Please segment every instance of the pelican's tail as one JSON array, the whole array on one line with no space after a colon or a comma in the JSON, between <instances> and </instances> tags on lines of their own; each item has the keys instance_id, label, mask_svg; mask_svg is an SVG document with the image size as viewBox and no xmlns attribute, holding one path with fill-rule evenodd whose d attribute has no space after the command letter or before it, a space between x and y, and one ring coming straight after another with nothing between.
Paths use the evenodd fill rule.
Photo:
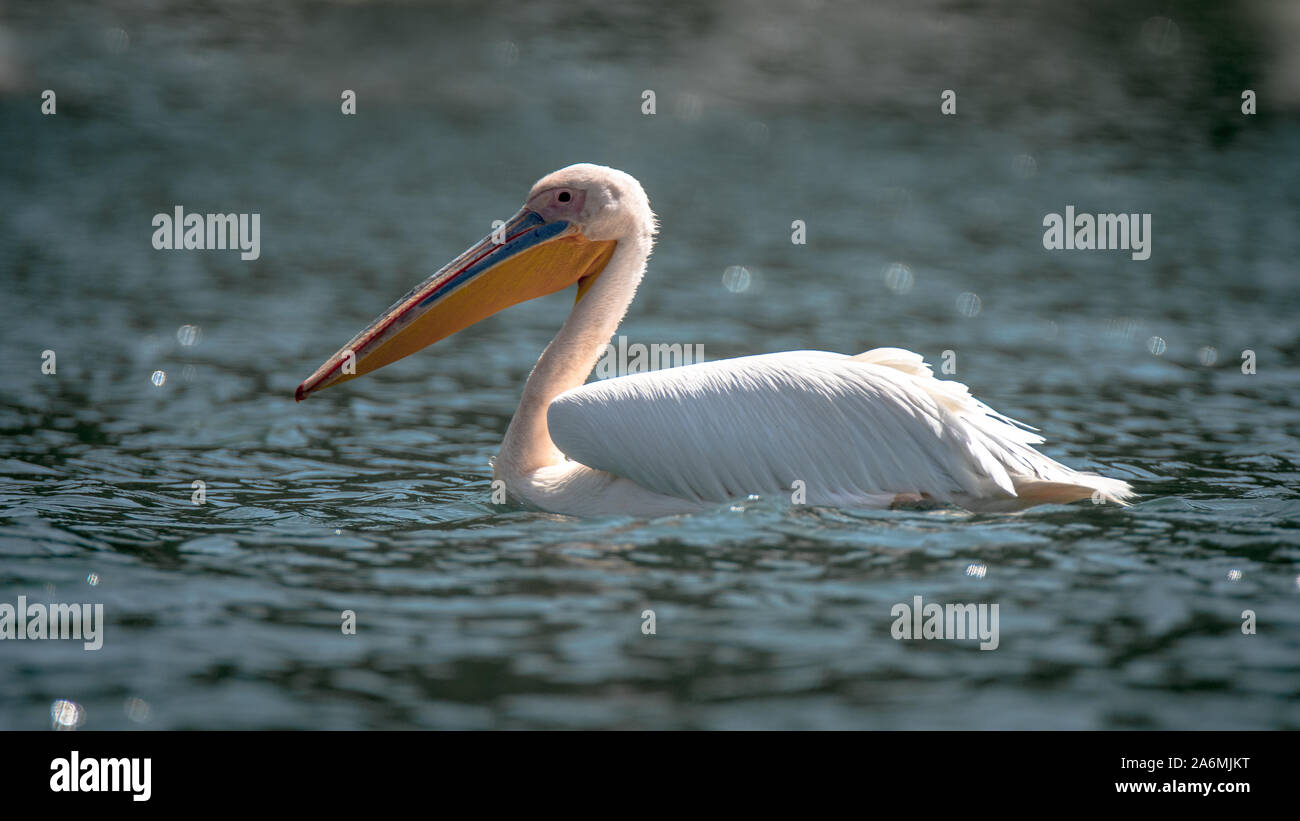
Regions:
<instances>
[{"instance_id":1,"label":"pelican's tail","mask_svg":"<svg viewBox=\"0 0 1300 821\"><path fill-rule=\"evenodd\" d=\"M963 383L947 380L938 380L919 354L896 348L878 348L851 357L857 361L891 368L910 376L952 420L944 433L961 441L960 451L971 455L977 467L977 474L988 479L967 485L968 493L954 494L953 501L966 509L978 512L1012 512L1043 504L1062 504L1084 500L1126 506L1126 500L1136 495L1127 482L1069 468L1037 451L1033 446L1044 441L1034 428L998 413L972 396Z\"/></svg>"},{"instance_id":2,"label":"pelican's tail","mask_svg":"<svg viewBox=\"0 0 1300 821\"><path fill-rule=\"evenodd\" d=\"M1130 506L1126 500L1136 495L1127 482L1093 474L1072 471L1069 481L1051 481L1025 477L1012 477L1018 495L1011 499L988 499L981 502L992 504L999 510L1018 510L1041 504L1062 504L1089 499L1095 504L1113 504L1123 507ZM972 509L985 510L978 501Z\"/></svg>"}]
</instances>

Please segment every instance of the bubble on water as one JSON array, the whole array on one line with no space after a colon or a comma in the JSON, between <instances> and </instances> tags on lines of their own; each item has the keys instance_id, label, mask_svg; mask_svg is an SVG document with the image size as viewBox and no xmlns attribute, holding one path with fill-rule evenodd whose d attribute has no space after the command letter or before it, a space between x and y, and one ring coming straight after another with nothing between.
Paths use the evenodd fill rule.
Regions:
<instances>
[{"instance_id":1,"label":"bubble on water","mask_svg":"<svg viewBox=\"0 0 1300 821\"><path fill-rule=\"evenodd\" d=\"M109 28L104 31L104 42L107 49L114 54L121 54L128 50L130 42L129 34L122 28L113 27L115 28Z\"/></svg>"},{"instance_id":2,"label":"bubble on water","mask_svg":"<svg viewBox=\"0 0 1300 821\"><path fill-rule=\"evenodd\" d=\"M58 699L53 702L50 709L50 715L53 728L57 730L74 730L85 721L85 712L82 706L72 701L64 699Z\"/></svg>"},{"instance_id":3,"label":"bubble on water","mask_svg":"<svg viewBox=\"0 0 1300 821\"><path fill-rule=\"evenodd\" d=\"M973 563L967 566L965 573L968 577L983 578L987 575L987 565L983 563Z\"/></svg>"},{"instance_id":4,"label":"bubble on water","mask_svg":"<svg viewBox=\"0 0 1300 821\"><path fill-rule=\"evenodd\" d=\"M91 572L87 577L87 583L92 586L96 586L100 582L100 578L97 573Z\"/></svg>"},{"instance_id":5,"label":"bubble on water","mask_svg":"<svg viewBox=\"0 0 1300 821\"><path fill-rule=\"evenodd\" d=\"M1105 326L1105 333L1109 336L1115 337L1126 341L1134 339L1140 323L1135 319L1126 317L1118 317L1106 321Z\"/></svg>"},{"instance_id":6,"label":"bubble on water","mask_svg":"<svg viewBox=\"0 0 1300 821\"><path fill-rule=\"evenodd\" d=\"M733 293L743 293L750 288L752 281L751 272L743 266L733 265L726 268L723 274L722 281L727 290Z\"/></svg>"},{"instance_id":7,"label":"bubble on water","mask_svg":"<svg viewBox=\"0 0 1300 821\"><path fill-rule=\"evenodd\" d=\"M901 223L909 217L913 208L913 195L909 189L902 187L887 187L879 191L877 195L877 205L884 217L896 223Z\"/></svg>"},{"instance_id":8,"label":"bubble on water","mask_svg":"<svg viewBox=\"0 0 1300 821\"><path fill-rule=\"evenodd\" d=\"M689 122L700 120L703 108L703 101L700 96L687 92L676 99L674 109L675 115L680 119Z\"/></svg>"},{"instance_id":9,"label":"bubble on water","mask_svg":"<svg viewBox=\"0 0 1300 821\"><path fill-rule=\"evenodd\" d=\"M519 59L519 49L516 43L512 41L501 41L496 44L494 48L494 57L496 62L502 67L510 67L515 65Z\"/></svg>"},{"instance_id":10,"label":"bubble on water","mask_svg":"<svg viewBox=\"0 0 1300 821\"><path fill-rule=\"evenodd\" d=\"M335 529L334 531L334 535L339 536L337 535L341 535L341 529Z\"/></svg>"},{"instance_id":11,"label":"bubble on water","mask_svg":"<svg viewBox=\"0 0 1300 821\"><path fill-rule=\"evenodd\" d=\"M1198 353L1198 359L1201 365L1205 367L1212 367L1217 361L1218 353L1216 348L1209 346L1205 346L1200 349Z\"/></svg>"},{"instance_id":12,"label":"bubble on water","mask_svg":"<svg viewBox=\"0 0 1300 821\"><path fill-rule=\"evenodd\" d=\"M151 705L146 701L138 697L132 697L127 699L124 705L124 712L127 718L132 721L138 723L143 723L147 722L151 714Z\"/></svg>"},{"instance_id":13,"label":"bubble on water","mask_svg":"<svg viewBox=\"0 0 1300 821\"><path fill-rule=\"evenodd\" d=\"M1032 155L1026 154L1020 154L1015 157L1012 162L1012 170L1015 176L1021 179L1028 179L1034 177L1037 171L1037 166L1036 161Z\"/></svg>"},{"instance_id":14,"label":"bubble on water","mask_svg":"<svg viewBox=\"0 0 1300 821\"><path fill-rule=\"evenodd\" d=\"M970 292L966 292L959 295L956 302L958 311L964 316L969 317L973 317L979 314L982 308L982 302L980 298L977 294Z\"/></svg>"},{"instance_id":15,"label":"bubble on water","mask_svg":"<svg viewBox=\"0 0 1300 821\"><path fill-rule=\"evenodd\" d=\"M1181 41L1181 36L1179 28L1175 22L1168 18L1160 16L1147 19L1142 27L1140 37L1144 47L1150 52L1159 56L1170 56L1178 51Z\"/></svg>"},{"instance_id":16,"label":"bubble on water","mask_svg":"<svg viewBox=\"0 0 1300 821\"><path fill-rule=\"evenodd\" d=\"M885 266L882 271L882 275L885 285L890 291L901 295L910 292L914 283L914 277L910 268L902 262L895 262Z\"/></svg>"},{"instance_id":17,"label":"bubble on water","mask_svg":"<svg viewBox=\"0 0 1300 821\"><path fill-rule=\"evenodd\" d=\"M1242 577L1242 572L1238 569L1235 568L1228 571L1227 578L1231 581L1239 581Z\"/></svg>"},{"instance_id":18,"label":"bubble on water","mask_svg":"<svg viewBox=\"0 0 1300 821\"><path fill-rule=\"evenodd\" d=\"M1158 356L1163 355L1166 350L1166 344L1162 337L1152 336L1147 341L1147 347L1151 354Z\"/></svg>"},{"instance_id":19,"label":"bubble on water","mask_svg":"<svg viewBox=\"0 0 1300 821\"><path fill-rule=\"evenodd\" d=\"M177 338L181 345L186 346L192 346L196 344L201 334L201 329L195 325L188 324L180 326L177 332Z\"/></svg>"},{"instance_id":20,"label":"bubble on water","mask_svg":"<svg viewBox=\"0 0 1300 821\"><path fill-rule=\"evenodd\" d=\"M166 375L164 371L160 370L153 371L151 378L152 384L157 387L163 386L166 380Z\"/></svg>"}]
</instances>

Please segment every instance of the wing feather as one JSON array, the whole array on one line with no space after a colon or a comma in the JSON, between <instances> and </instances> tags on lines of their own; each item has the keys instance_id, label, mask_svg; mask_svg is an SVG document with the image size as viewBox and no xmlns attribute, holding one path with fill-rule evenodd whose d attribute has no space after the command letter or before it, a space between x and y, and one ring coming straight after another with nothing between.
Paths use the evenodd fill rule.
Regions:
<instances>
[{"instance_id":1,"label":"wing feather","mask_svg":"<svg viewBox=\"0 0 1300 821\"><path fill-rule=\"evenodd\" d=\"M838 504L893 494L920 494L942 501L1016 497L1018 484L1029 482L1067 484L1088 478L1038 453L1031 447L1043 438L973 398L963 384L935 379L919 355L898 349L879 349L852 357L827 352L799 351L716 361L589 383L561 394L549 405L548 422L551 438L569 459L631 480L657 493L698 501L723 501L751 494L790 494L795 481L803 481L809 503Z\"/></svg>"}]
</instances>

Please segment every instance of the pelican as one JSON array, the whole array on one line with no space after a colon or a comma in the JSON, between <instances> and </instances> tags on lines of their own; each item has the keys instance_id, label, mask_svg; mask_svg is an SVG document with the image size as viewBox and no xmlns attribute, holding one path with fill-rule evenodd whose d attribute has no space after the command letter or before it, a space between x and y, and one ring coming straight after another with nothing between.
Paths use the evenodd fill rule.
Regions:
<instances>
[{"instance_id":1,"label":"pelican","mask_svg":"<svg viewBox=\"0 0 1300 821\"><path fill-rule=\"evenodd\" d=\"M851 356L819 351L768 353L585 382L624 316L646 269L657 227L646 193L634 177L609 167L578 163L545 176L533 186L523 207L506 223L401 298L296 388L297 400L392 363L515 304L577 285L570 315L533 367L492 468L512 501L543 511L581 516L620 514L649 517L698 511L753 494L815 505L880 509L900 504L948 504L979 512L1010 512L1041 504L1089 499L1122 505L1134 494L1126 482L1070 469L1031 447L1044 441L1033 429L991 410L959 382L936 379L920 354L884 347Z\"/></svg>"}]
</instances>

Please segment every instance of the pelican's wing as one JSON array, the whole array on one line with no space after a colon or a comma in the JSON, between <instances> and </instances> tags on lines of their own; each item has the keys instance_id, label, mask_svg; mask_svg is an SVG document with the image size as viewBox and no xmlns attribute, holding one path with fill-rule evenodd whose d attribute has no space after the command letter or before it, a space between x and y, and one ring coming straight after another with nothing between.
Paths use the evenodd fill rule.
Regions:
<instances>
[{"instance_id":1,"label":"pelican's wing","mask_svg":"<svg viewBox=\"0 0 1300 821\"><path fill-rule=\"evenodd\" d=\"M973 500L1005 500L1014 506L1087 497L1098 491L1111 502L1130 494L1126 483L1074 471L1036 452L1031 446L1043 438L973 398L963 384L935 379L919 354L886 347L852 357L815 351L789 352L702 363L595 382L561 393L548 408L548 427L554 443L572 460L631 480L660 494L700 501L723 501L751 494L790 494L800 480L808 503L840 504L914 494L970 506Z\"/></svg>"}]
</instances>

